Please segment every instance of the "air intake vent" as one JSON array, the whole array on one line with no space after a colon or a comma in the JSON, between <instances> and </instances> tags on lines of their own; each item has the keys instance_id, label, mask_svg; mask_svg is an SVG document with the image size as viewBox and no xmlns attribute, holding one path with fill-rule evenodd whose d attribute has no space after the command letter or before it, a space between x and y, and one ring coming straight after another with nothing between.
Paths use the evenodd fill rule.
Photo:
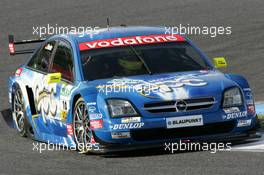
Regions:
<instances>
[{"instance_id":1,"label":"air intake vent","mask_svg":"<svg viewBox=\"0 0 264 175\"><path fill-rule=\"evenodd\" d=\"M222 134L231 132L235 126L235 121L228 121L226 122L222 122L216 123L206 124L203 126L198 126L182 128L178 128L168 129L164 128L148 129L132 130L131 133L132 138L137 141L159 140L168 139L172 139L183 138L199 136L209 135Z\"/></svg>"},{"instance_id":2,"label":"air intake vent","mask_svg":"<svg viewBox=\"0 0 264 175\"><path fill-rule=\"evenodd\" d=\"M158 102L152 103L148 103L144 105L144 109L149 112L153 113L168 112L182 112L187 111L204 109L212 107L215 103L216 103L214 98L201 98L197 99L192 99L167 101Z\"/></svg>"}]
</instances>

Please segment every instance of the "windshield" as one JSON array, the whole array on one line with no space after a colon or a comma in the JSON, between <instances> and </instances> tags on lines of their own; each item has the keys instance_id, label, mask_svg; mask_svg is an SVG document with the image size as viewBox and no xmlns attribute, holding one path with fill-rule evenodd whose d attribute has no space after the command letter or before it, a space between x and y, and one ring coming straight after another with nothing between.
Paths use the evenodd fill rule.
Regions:
<instances>
[{"instance_id":1,"label":"windshield","mask_svg":"<svg viewBox=\"0 0 264 175\"><path fill-rule=\"evenodd\" d=\"M199 53L187 42L172 42L168 43L155 44L120 47L104 48L85 51L81 51L81 61L84 74L85 80L91 80L109 78L132 76L136 75L151 74L192 71L210 69L210 67L205 61Z\"/></svg>"}]
</instances>

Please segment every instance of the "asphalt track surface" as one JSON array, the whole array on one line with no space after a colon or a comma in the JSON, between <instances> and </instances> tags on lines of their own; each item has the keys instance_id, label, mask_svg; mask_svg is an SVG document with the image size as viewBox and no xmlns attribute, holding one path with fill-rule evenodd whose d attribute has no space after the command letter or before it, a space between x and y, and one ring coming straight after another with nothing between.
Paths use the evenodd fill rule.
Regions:
<instances>
[{"instance_id":1,"label":"asphalt track surface","mask_svg":"<svg viewBox=\"0 0 264 175\"><path fill-rule=\"evenodd\" d=\"M0 174L128 174L242 174L264 174L264 153L260 151L239 150L228 152L218 152L214 154L207 152L190 152L170 154L160 150L154 150L133 152L117 155L100 156L96 155L84 155L71 151L46 151L41 154L33 149L33 141L19 137L14 130L8 126L11 116L5 112L8 108L7 97L7 78L14 73L16 68L27 60L27 55L11 57L7 55L7 33L13 33L19 39L32 38L33 26L46 26L46 24L68 26L106 26L106 17L110 17L112 25L126 24L131 25L167 25L176 26L180 24L198 26L232 26L232 34L219 36L215 38L201 35L191 35L190 37L209 57L225 56L229 63L229 68L224 71L243 74L249 80L257 100L264 100L264 79L264 60L263 55L264 47L263 43L264 35L264 0L254 0L250 1L240 0L213 1L209 0L180 0L176 1L170 0L147 0L143 1L137 0L130 1L126 0L75 1L67 0L60 1L14 0L0 0L0 74L0 107L1 111L0 124Z\"/></svg>"}]
</instances>

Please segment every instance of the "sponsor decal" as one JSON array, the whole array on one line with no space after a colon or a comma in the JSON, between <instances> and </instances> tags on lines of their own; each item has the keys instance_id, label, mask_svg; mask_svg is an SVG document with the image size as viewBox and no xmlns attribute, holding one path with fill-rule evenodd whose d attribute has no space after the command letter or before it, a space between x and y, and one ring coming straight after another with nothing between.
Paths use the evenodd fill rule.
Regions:
<instances>
[{"instance_id":1,"label":"sponsor decal","mask_svg":"<svg viewBox=\"0 0 264 175\"><path fill-rule=\"evenodd\" d=\"M229 114L223 115L223 119L227 120L240 118L247 117L247 111L243 111L243 112L227 113Z\"/></svg>"},{"instance_id":2,"label":"sponsor decal","mask_svg":"<svg viewBox=\"0 0 264 175\"><path fill-rule=\"evenodd\" d=\"M91 120L95 120L102 119L102 114L100 113L91 113L93 114L89 114L90 121Z\"/></svg>"},{"instance_id":3,"label":"sponsor decal","mask_svg":"<svg viewBox=\"0 0 264 175\"><path fill-rule=\"evenodd\" d=\"M247 91L251 91L251 89L249 88L245 88L242 90Z\"/></svg>"},{"instance_id":4,"label":"sponsor decal","mask_svg":"<svg viewBox=\"0 0 264 175\"><path fill-rule=\"evenodd\" d=\"M118 124L111 125L110 128L114 130L129 129L138 129L143 127L144 125L144 123L142 122L138 122L136 123L132 123Z\"/></svg>"},{"instance_id":5,"label":"sponsor decal","mask_svg":"<svg viewBox=\"0 0 264 175\"><path fill-rule=\"evenodd\" d=\"M114 87L114 89L121 88L128 88L128 86L126 85L115 85L112 84L108 85L100 85L95 87L98 89L105 89L109 88L113 89Z\"/></svg>"},{"instance_id":6,"label":"sponsor decal","mask_svg":"<svg viewBox=\"0 0 264 175\"><path fill-rule=\"evenodd\" d=\"M101 48L116 47L132 45L138 45L151 44L158 43L173 42L177 41L177 42L181 41L185 41L185 40L182 36L178 35L166 34L157 34L157 35L137 36L126 37L118 38L107 39L81 43L79 44L79 48L81 51L86 50L96 49Z\"/></svg>"},{"instance_id":7,"label":"sponsor decal","mask_svg":"<svg viewBox=\"0 0 264 175\"><path fill-rule=\"evenodd\" d=\"M44 48L45 50L52 51L53 47L51 44L47 44Z\"/></svg>"},{"instance_id":8,"label":"sponsor decal","mask_svg":"<svg viewBox=\"0 0 264 175\"><path fill-rule=\"evenodd\" d=\"M254 103L253 96L251 90L247 90L243 89L244 90L245 98L246 96L246 101L247 105L253 105Z\"/></svg>"},{"instance_id":9,"label":"sponsor decal","mask_svg":"<svg viewBox=\"0 0 264 175\"><path fill-rule=\"evenodd\" d=\"M69 100L68 96L69 96L73 87L73 86L66 84L68 83L63 83L61 84L61 88L55 83L49 84L45 83L47 79L47 76L43 76L41 77L37 77L35 78L39 81L33 83L34 86L32 87L34 95L34 100L36 108L38 115L42 117L44 125L45 124L47 124L47 120L48 121L55 124L55 120L54 119L62 121L66 120L69 108Z\"/></svg>"},{"instance_id":10,"label":"sponsor decal","mask_svg":"<svg viewBox=\"0 0 264 175\"><path fill-rule=\"evenodd\" d=\"M70 95L71 93L71 88L70 90L67 86L63 86L61 89L60 95L62 96L66 96L66 97Z\"/></svg>"},{"instance_id":11,"label":"sponsor decal","mask_svg":"<svg viewBox=\"0 0 264 175\"><path fill-rule=\"evenodd\" d=\"M135 84L142 83L146 82L143 80L133 79L123 78L121 79L115 79L108 81L108 83L115 84L120 84L124 85L125 84Z\"/></svg>"},{"instance_id":12,"label":"sponsor decal","mask_svg":"<svg viewBox=\"0 0 264 175\"><path fill-rule=\"evenodd\" d=\"M141 122L141 117L123 117L125 118L121 118L121 123L132 123Z\"/></svg>"},{"instance_id":13,"label":"sponsor decal","mask_svg":"<svg viewBox=\"0 0 264 175\"><path fill-rule=\"evenodd\" d=\"M71 136L73 136L73 129L72 124L67 124L66 126L67 130L67 134Z\"/></svg>"},{"instance_id":14,"label":"sponsor decal","mask_svg":"<svg viewBox=\"0 0 264 175\"><path fill-rule=\"evenodd\" d=\"M179 128L184 127L199 126L203 125L203 119L202 115L196 115L192 116L188 116L178 117L166 118L167 129L168 128Z\"/></svg>"},{"instance_id":15,"label":"sponsor decal","mask_svg":"<svg viewBox=\"0 0 264 175\"><path fill-rule=\"evenodd\" d=\"M111 135L113 139L117 139L130 138L131 136L130 137L130 132L111 132Z\"/></svg>"},{"instance_id":16,"label":"sponsor decal","mask_svg":"<svg viewBox=\"0 0 264 175\"><path fill-rule=\"evenodd\" d=\"M63 110L61 110L61 120L63 120L63 121L67 119L67 113L68 115L67 111Z\"/></svg>"},{"instance_id":17,"label":"sponsor decal","mask_svg":"<svg viewBox=\"0 0 264 175\"><path fill-rule=\"evenodd\" d=\"M58 106L59 101L56 98L57 94L56 93L56 88L51 88L51 90L47 90L49 89L43 86L38 86L37 84L35 91L35 97L36 101L35 101L38 113L39 113L42 115L43 121L46 125L46 119L47 119L51 117L54 119L56 117L58 109L59 104Z\"/></svg>"},{"instance_id":18,"label":"sponsor decal","mask_svg":"<svg viewBox=\"0 0 264 175\"><path fill-rule=\"evenodd\" d=\"M243 127L250 126L252 121L253 120L249 119L247 120L238 120L237 127Z\"/></svg>"},{"instance_id":19,"label":"sponsor decal","mask_svg":"<svg viewBox=\"0 0 264 175\"><path fill-rule=\"evenodd\" d=\"M207 82L202 79L199 79L193 76L189 75L187 76L175 76L167 78L161 78L148 81L139 80L135 81L130 80L134 83L129 82L129 80L120 80L110 81L105 84L99 85L95 88L99 89L99 91L108 95L108 93L138 93L143 96L145 97L152 98L156 98L165 97L163 98L171 97L176 94L177 94L178 98L188 98L188 92L182 87L187 86L199 87L207 85Z\"/></svg>"},{"instance_id":20,"label":"sponsor decal","mask_svg":"<svg viewBox=\"0 0 264 175\"><path fill-rule=\"evenodd\" d=\"M178 88L182 88L185 86L189 86L198 87L207 85L207 82L201 79L190 77L176 77L178 78L173 77L173 78L167 80L161 79L149 81L146 83L140 84L135 86L137 91L140 92L141 95L147 97L154 98L153 94L151 93L158 94L164 94L177 92L180 89Z\"/></svg>"},{"instance_id":21,"label":"sponsor decal","mask_svg":"<svg viewBox=\"0 0 264 175\"><path fill-rule=\"evenodd\" d=\"M95 107L96 103L97 102L89 102L88 101L87 106L91 106L94 105Z\"/></svg>"},{"instance_id":22,"label":"sponsor decal","mask_svg":"<svg viewBox=\"0 0 264 175\"><path fill-rule=\"evenodd\" d=\"M15 73L16 78L17 77L21 76L22 72L23 72L23 68L18 68Z\"/></svg>"},{"instance_id":23,"label":"sponsor decal","mask_svg":"<svg viewBox=\"0 0 264 175\"><path fill-rule=\"evenodd\" d=\"M248 105L253 104L254 104L254 100L250 99L251 100L246 100L246 102Z\"/></svg>"},{"instance_id":24,"label":"sponsor decal","mask_svg":"<svg viewBox=\"0 0 264 175\"><path fill-rule=\"evenodd\" d=\"M155 83L158 85L166 85L170 87L171 88L177 88L185 86L195 86L193 87L203 86L207 85L207 82L203 81L205 80L194 78L185 78L181 77L183 78L178 78L176 79L163 82L159 83Z\"/></svg>"},{"instance_id":25,"label":"sponsor decal","mask_svg":"<svg viewBox=\"0 0 264 175\"><path fill-rule=\"evenodd\" d=\"M65 100L61 100L61 106L62 104L61 109L61 110L65 110L67 113L68 106L68 102Z\"/></svg>"},{"instance_id":26,"label":"sponsor decal","mask_svg":"<svg viewBox=\"0 0 264 175\"><path fill-rule=\"evenodd\" d=\"M96 111L96 107L94 106L89 106L88 109L88 111L92 113Z\"/></svg>"},{"instance_id":27,"label":"sponsor decal","mask_svg":"<svg viewBox=\"0 0 264 175\"><path fill-rule=\"evenodd\" d=\"M91 129L96 129L103 128L103 120L90 120L90 125Z\"/></svg>"},{"instance_id":28,"label":"sponsor decal","mask_svg":"<svg viewBox=\"0 0 264 175\"><path fill-rule=\"evenodd\" d=\"M229 107L231 108L227 108L223 109L226 114L238 112L240 112L240 109L237 107Z\"/></svg>"}]
</instances>

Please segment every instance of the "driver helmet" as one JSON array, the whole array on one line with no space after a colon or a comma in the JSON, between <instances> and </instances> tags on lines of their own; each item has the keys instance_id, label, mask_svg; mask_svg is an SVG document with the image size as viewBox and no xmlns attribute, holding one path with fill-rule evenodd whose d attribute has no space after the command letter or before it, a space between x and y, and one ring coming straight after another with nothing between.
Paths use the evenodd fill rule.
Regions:
<instances>
[{"instance_id":1,"label":"driver helmet","mask_svg":"<svg viewBox=\"0 0 264 175\"><path fill-rule=\"evenodd\" d=\"M125 54L121 54L123 55L118 59L118 64L123 68L126 70L133 71L140 70L142 66L142 63L136 55L136 54L131 51L129 51Z\"/></svg>"}]
</instances>

